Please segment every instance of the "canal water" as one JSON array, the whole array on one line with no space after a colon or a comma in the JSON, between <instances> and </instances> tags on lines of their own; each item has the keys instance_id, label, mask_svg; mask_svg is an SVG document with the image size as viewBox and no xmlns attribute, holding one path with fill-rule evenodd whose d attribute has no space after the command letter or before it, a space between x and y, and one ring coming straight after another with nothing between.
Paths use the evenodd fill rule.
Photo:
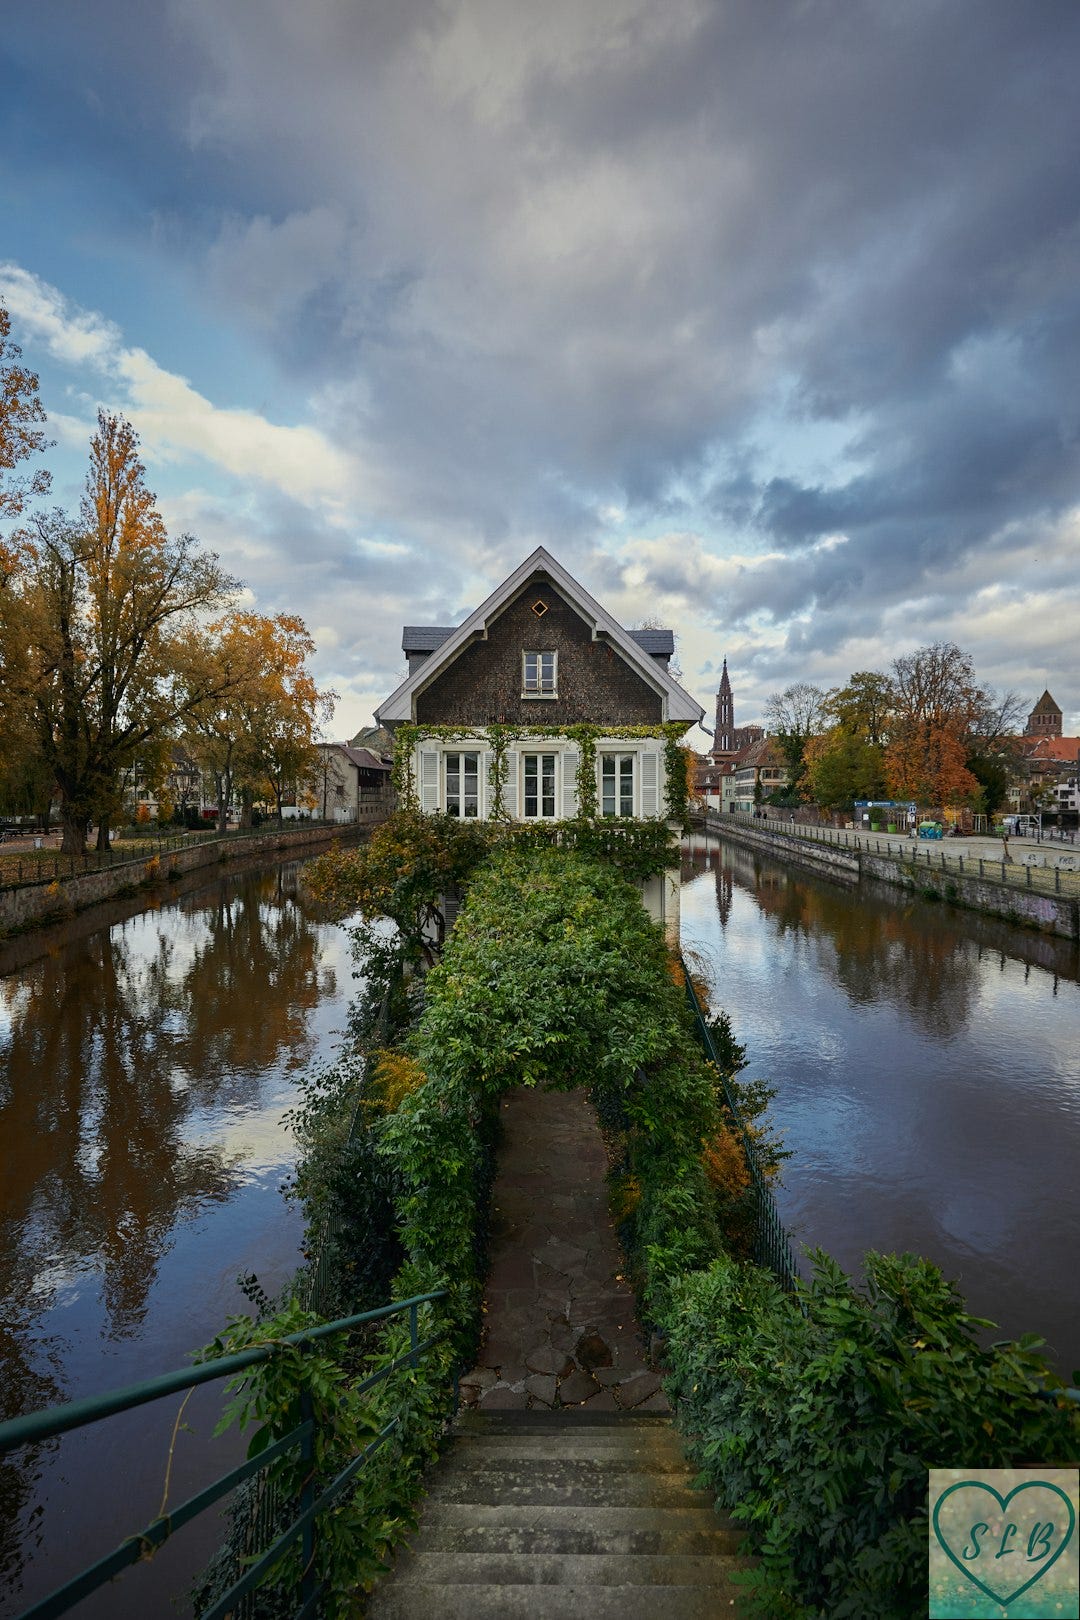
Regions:
<instances>
[{"instance_id":1,"label":"canal water","mask_svg":"<svg viewBox=\"0 0 1080 1620\"><path fill-rule=\"evenodd\" d=\"M300 1263L301 1216L280 1191L294 1161L294 1143L281 1117L297 1096L297 1077L333 1053L355 990L346 930L323 920L300 888L300 862L213 879L188 879L189 889L161 909L137 910L139 901L87 914L47 941L15 941L0 955L0 1417L107 1390L179 1367L234 1314L250 1309L236 1279L253 1271L269 1294L278 1291ZM177 1397L122 1415L0 1464L0 1614L15 1614L146 1523L160 1511ZM150 1568L138 1567L77 1610L88 1619L184 1613L172 1603L220 1540L223 1522L213 1511L178 1535ZM220 1385L194 1395L177 1436L168 1503L174 1505L242 1458L245 1441L210 1437L220 1406Z\"/></svg>"},{"instance_id":2,"label":"canal water","mask_svg":"<svg viewBox=\"0 0 1080 1620\"><path fill-rule=\"evenodd\" d=\"M713 838L696 837L683 846L682 941L705 961L714 1010L726 1009L750 1059L744 1077L766 1079L778 1088L772 1114L792 1152L777 1203L798 1244L820 1246L857 1274L865 1250L917 1252L930 1258L957 1282L973 1314L990 1318L1010 1337L1033 1331L1046 1339L1063 1377L1080 1367L1080 991L1077 946L872 886L846 888Z\"/></svg>"}]
</instances>

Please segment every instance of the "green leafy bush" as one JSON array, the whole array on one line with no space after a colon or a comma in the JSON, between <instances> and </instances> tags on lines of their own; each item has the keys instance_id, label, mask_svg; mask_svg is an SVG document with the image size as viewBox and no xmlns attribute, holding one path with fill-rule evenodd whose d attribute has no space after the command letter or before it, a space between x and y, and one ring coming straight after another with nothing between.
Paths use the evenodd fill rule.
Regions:
<instances>
[{"instance_id":1,"label":"green leafy bush","mask_svg":"<svg viewBox=\"0 0 1080 1620\"><path fill-rule=\"evenodd\" d=\"M752 1584L761 1614L825 1614L832 1620L907 1620L926 1606L927 1469L934 1466L1000 1467L1031 1462L1066 1463L1077 1454L1078 1425L1075 1410L1038 1395L1050 1376L1035 1336L984 1350L975 1335L989 1324L966 1314L959 1296L934 1265L913 1256L866 1255L866 1289L860 1289L821 1251L814 1253L814 1277L793 1300L766 1273L725 1257L672 1283L666 1324L672 1371L668 1390L709 1486L751 1530L762 1562Z\"/></svg>"}]
</instances>

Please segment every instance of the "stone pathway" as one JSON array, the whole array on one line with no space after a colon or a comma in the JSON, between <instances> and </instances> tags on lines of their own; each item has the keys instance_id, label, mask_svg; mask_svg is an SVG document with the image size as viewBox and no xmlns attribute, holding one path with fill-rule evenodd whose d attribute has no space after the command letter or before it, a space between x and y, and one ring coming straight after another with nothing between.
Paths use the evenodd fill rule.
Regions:
<instances>
[{"instance_id":1,"label":"stone pathway","mask_svg":"<svg viewBox=\"0 0 1080 1620\"><path fill-rule=\"evenodd\" d=\"M520 1088L503 1100L503 1138L493 1196L491 1262L484 1300L485 1324L477 1367L461 1379L463 1403L485 1409L588 1407L588 1411L668 1411L658 1375L650 1366L607 1205L605 1149L595 1114L583 1090L556 1093Z\"/></svg>"}]
</instances>

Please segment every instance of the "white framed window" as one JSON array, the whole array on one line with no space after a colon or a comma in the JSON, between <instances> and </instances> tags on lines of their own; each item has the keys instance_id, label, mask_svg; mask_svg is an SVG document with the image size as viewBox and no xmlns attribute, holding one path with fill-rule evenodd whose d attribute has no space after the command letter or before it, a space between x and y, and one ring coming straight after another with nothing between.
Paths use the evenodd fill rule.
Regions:
<instances>
[{"instance_id":1,"label":"white framed window","mask_svg":"<svg viewBox=\"0 0 1080 1620\"><path fill-rule=\"evenodd\" d=\"M478 752L455 752L444 755L445 780L444 795L444 807L448 815L469 818L478 818L480 813L480 756Z\"/></svg>"},{"instance_id":2,"label":"white framed window","mask_svg":"<svg viewBox=\"0 0 1080 1620\"><path fill-rule=\"evenodd\" d=\"M599 754L600 796L600 811L602 815L632 817L635 812L635 756L631 753L611 753L603 752Z\"/></svg>"},{"instance_id":3,"label":"white framed window","mask_svg":"<svg viewBox=\"0 0 1080 1620\"><path fill-rule=\"evenodd\" d=\"M522 657L522 696L532 698L555 698L557 694L557 655L556 651L538 652L524 651Z\"/></svg>"},{"instance_id":4,"label":"white framed window","mask_svg":"<svg viewBox=\"0 0 1080 1620\"><path fill-rule=\"evenodd\" d=\"M556 818L556 753L546 753L523 753L522 758L523 785L522 804L522 818Z\"/></svg>"}]
</instances>

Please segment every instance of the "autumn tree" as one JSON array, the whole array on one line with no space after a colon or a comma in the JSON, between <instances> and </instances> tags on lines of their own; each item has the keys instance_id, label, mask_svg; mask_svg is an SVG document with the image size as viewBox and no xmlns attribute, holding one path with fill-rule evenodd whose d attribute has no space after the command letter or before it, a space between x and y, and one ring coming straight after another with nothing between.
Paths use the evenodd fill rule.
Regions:
<instances>
[{"instance_id":1,"label":"autumn tree","mask_svg":"<svg viewBox=\"0 0 1080 1620\"><path fill-rule=\"evenodd\" d=\"M771 695L765 706L766 723L785 759L789 780L785 796L788 801L794 803L805 796L805 752L807 744L822 728L825 722L825 692L817 686L807 683L794 683L781 692Z\"/></svg>"},{"instance_id":2,"label":"autumn tree","mask_svg":"<svg viewBox=\"0 0 1080 1620\"><path fill-rule=\"evenodd\" d=\"M823 718L831 723L827 730L809 740L804 751L807 785L815 802L827 809L837 809L858 799L879 799L886 796L885 745L888 739L895 699L891 677L874 670L853 673L845 686L829 691L823 705Z\"/></svg>"},{"instance_id":3,"label":"autumn tree","mask_svg":"<svg viewBox=\"0 0 1080 1620\"><path fill-rule=\"evenodd\" d=\"M18 465L48 447L43 428L46 417L38 395L39 383L37 375L21 364L21 348L10 340L10 318L7 310L0 305L0 519L15 518L22 514L28 495L40 496L48 491L50 480L48 472L40 469L31 475L18 478L11 476Z\"/></svg>"},{"instance_id":4,"label":"autumn tree","mask_svg":"<svg viewBox=\"0 0 1080 1620\"><path fill-rule=\"evenodd\" d=\"M973 740L994 710L993 694L977 683L972 658L953 643L936 643L894 661L895 713L890 741L886 750L886 769L892 795L930 806L943 806L974 799L979 794L979 782L968 766Z\"/></svg>"},{"instance_id":5,"label":"autumn tree","mask_svg":"<svg viewBox=\"0 0 1080 1620\"><path fill-rule=\"evenodd\" d=\"M201 614L223 605L236 586L213 554L201 551L190 535L170 538L146 482L135 431L122 417L100 411L79 519L56 512L38 517L30 529L31 569L24 595L29 638L30 682L26 696L33 712L38 748L52 771L61 794L64 850L81 854L91 819L99 821L99 843L108 844L108 820L118 810L122 776L139 754L218 690L210 680L195 689L178 680L182 651Z\"/></svg>"},{"instance_id":6,"label":"autumn tree","mask_svg":"<svg viewBox=\"0 0 1080 1620\"><path fill-rule=\"evenodd\" d=\"M0 522L20 519L28 497L44 495L49 487L49 473L42 468L30 475L14 476L19 465L48 447L44 431L45 413L38 396L38 376L21 363L21 349L11 340L9 311L0 306ZM22 584L28 559L24 536L17 530L0 535L0 776L23 778L23 765L34 774L32 737L27 707L19 695L25 690L27 645ZM4 792L5 799L11 802L12 792Z\"/></svg>"},{"instance_id":7,"label":"autumn tree","mask_svg":"<svg viewBox=\"0 0 1080 1620\"><path fill-rule=\"evenodd\" d=\"M306 663L316 648L301 618L281 613L269 619L254 615L239 616L253 656L251 677L237 686L236 707L242 726L242 758L245 769L259 780L274 801L278 821L282 820L282 806L287 793L313 779L320 765L316 743L321 729L331 719L337 693L319 691Z\"/></svg>"}]
</instances>

